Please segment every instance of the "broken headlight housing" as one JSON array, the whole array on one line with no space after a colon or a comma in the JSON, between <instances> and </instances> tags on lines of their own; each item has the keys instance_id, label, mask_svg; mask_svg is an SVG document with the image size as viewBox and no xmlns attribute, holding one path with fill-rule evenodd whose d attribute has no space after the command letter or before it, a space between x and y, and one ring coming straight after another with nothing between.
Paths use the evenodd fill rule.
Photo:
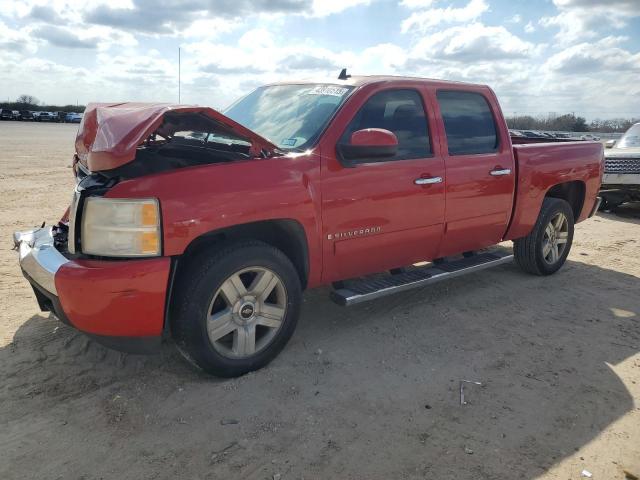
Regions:
<instances>
[{"instance_id":1,"label":"broken headlight housing","mask_svg":"<svg viewBox=\"0 0 640 480\"><path fill-rule=\"evenodd\" d=\"M85 201L82 215L81 228L81 238L82 252L86 254L110 257L152 257L161 255L161 229L159 203L157 199L114 199L99 197L88 197Z\"/></svg>"}]
</instances>

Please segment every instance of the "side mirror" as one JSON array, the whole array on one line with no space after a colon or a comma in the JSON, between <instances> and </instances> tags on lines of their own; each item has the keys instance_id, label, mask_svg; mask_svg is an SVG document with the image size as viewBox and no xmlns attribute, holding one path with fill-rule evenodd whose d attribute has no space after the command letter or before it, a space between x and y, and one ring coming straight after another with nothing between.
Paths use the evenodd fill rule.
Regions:
<instances>
[{"instance_id":1,"label":"side mirror","mask_svg":"<svg viewBox=\"0 0 640 480\"><path fill-rule=\"evenodd\" d=\"M350 167L354 166L361 160L368 160L375 161L396 156L398 147L398 140L395 134L389 130L376 128L357 130L351 136L349 144L338 144L338 151L345 165Z\"/></svg>"},{"instance_id":2,"label":"side mirror","mask_svg":"<svg viewBox=\"0 0 640 480\"><path fill-rule=\"evenodd\" d=\"M613 148L615 146L616 142L616 140L611 139L613 140L608 140L605 144L605 148Z\"/></svg>"}]
</instances>

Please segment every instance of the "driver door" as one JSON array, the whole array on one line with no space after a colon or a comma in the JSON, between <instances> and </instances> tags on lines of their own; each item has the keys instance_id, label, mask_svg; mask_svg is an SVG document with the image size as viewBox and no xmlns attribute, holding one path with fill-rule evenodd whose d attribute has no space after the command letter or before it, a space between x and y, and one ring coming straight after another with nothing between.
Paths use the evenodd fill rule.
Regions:
<instances>
[{"instance_id":1,"label":"driver door","mask_svg":"<svg viewBox=\"0 0 640 480\"><path fill-rule=\"evenodd\" d=\"M352 98L332 124L333 132L327 132L321 149L322 161L323 276L325 281L334 281L404 266L433 257L437 251L443 234L444 210L444 165L442 157L433 153L430 137L430 125L434 125L434 117L422 92L413 86L409 88L363 90ZM344 167L336 148L337 144L348 142L353 132L367 128L381 128L392 131L398 139L398 150L396 156L379 159L360 158L354 167Z\"/></svg>"}]
</instances>

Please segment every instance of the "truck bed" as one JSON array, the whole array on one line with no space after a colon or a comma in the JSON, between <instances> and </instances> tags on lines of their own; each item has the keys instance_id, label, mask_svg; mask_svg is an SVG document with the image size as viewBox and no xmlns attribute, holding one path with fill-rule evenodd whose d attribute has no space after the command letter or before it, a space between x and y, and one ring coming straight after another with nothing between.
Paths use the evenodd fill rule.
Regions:
<instances>
[{"instance_id":1,"label":"truck bed","mask_svg":"<svg viewBox=\"0 0 640 480\"><path fill-rule=\"evenodd\" d=\"M591 211L600 186L604 162L604 149L601 142L577 141L575 142L526 144L513 145L513 149L517 175L514 207L511 221L505 236L505 240L523 237L529 233L535 223L543 200L549 189L559 183L577 182L583 199L588 199L579 212L575 212L576 223L586 219Z\"/></svg>"}]
</instances>

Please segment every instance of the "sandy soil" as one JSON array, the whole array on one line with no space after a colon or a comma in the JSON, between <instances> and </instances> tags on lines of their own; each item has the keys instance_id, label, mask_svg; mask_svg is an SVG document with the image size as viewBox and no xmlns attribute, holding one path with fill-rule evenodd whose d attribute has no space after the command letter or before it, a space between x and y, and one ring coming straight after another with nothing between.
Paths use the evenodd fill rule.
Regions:
<instances>
[{"instance_id":1,"label":"sandy soil","mask_svg":"<svg viewBox=\"0 0 640 480\"><path fill-rule=\"evenodd\" d=\"M1 479L281 478L426 479L578 479L585 468L597 479L623 479L623 469L640 474L640 205L626 207L613 214L601 214L577 227L576 240L568 262L560 273L547 279L524 275L514 264L348 309L332 304L325 289L306 292L300 325L288 347L267 369L233 380L212 379L187 366L168 344L159 356L131 356L107 350L38 310L31 291L19 271L9 237L13 230L57 220L67 206L72 186L71 157L75 126L2 122L0 126L0 237L4 246L0 251L0 469ZM459 405L459 379L479 380L484 386L466 386L467 406Z\"/></svg>"}]
</instances>

